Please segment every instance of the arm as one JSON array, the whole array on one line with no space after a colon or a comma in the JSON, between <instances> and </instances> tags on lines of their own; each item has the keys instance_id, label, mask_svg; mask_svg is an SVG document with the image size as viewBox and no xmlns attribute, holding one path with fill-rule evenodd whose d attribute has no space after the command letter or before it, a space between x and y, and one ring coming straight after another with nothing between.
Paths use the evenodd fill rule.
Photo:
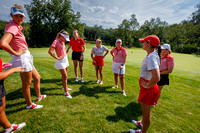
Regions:
<instances>
[{"instance_id":1,"label":"arm","mask_svg":"<svg viewBox=\"0 0 200 133\"><path fill-rule=\"evenodd\" d=\"M167 70L160 72L161 75L166 74L168 74L172 72L174 67L168 67L168 70Z\"/></svg>"},{"instance_id":2,"label":"arm","mask_svg":"<svg viewBox=\"0 0 200 133\"><path fill-rule=\"evenodd\" d=\"M69 45L66 51L66 53L68 53L70 48L71 48L71 45Z\"/></svg>"},{"instance_id":3,"label":"arm","mask_svg":"<svg viewBox=\"0 0 200 133\"><path fill-rule=\"evenodd\" d=\"M107 50L103 57L104 58L109 52L109 50Z\"/></svg>"},{"instance_id":4,"label":"arm","mask_svg":"<svg viewBox=\"0 0 200 133\"><path fill-rule=\"evenodd\" d=\"M55 48L54 48L52 45L49 49L48 53L53 57L56 59L58 59L60 58L56 56L53 52Z\"/></svg>"},{"instance_id":5,"label":"arm","mask_svg":"<svg viewBox=\"0 0 200 133\"><path fill-rule=\"evenodd\" d=\"M84 45L83 44L83 50L82 52L83 56L86 50L86 46Z\"/></svg>"},{"instance_id":6,"label":"arm","mask_svg":"<svg viewBox=\"0 0 200 133\"><path fill-rule=\"evenodd\" d=\"M151 69L152 77L149 83L147 83L147 82L143 80L141 83L141 86L148 89L149 88L150 88L156 84L158 81L159 83L160 78L160 74L159 69L153 69L152 71Z\"/></svg>"},{"instance_id":7,"label":"arm","mask_svg":"<svg viewBox=\"0 0 200 133\"><path fill-rule=\"evenodd\" d=\"M0 47L9 53L13 55L19 56L25 52L25 49L22 49L22 48L17 51L15 51L11 48L9 44L11 41L13 37L14 36L10 33L5 33L0 42Z\"/></svg>"},{"instance_id":8,"label":"arm","mask_svg":"<svg viewBox=\"0 0 200 133\"><path fill-rule=\"evenodd\" d=\"M114 59L114 54L111 49L110 53Z\"/></svg>"},{"instance_id":9,"label":"arm","mask_svg":"<svg viewBox=\"0 0 200 133\"><path fill-rule=\"evenodd\" d=\"M93 53L91 53L91 57L93 61L94 60Z\"/></svg>"},{"instance_id":10,"label":"arm","mask_svg":"<svg viewBox=\"0 0 200 133\"><path fill-rule=\"evenodd\" d=\"M14 67L16 68L12 68L6 71L2 72L0 72L0 80L2 80L6 78L12 74L12 73L17 72L24 72L22 71L26 68L22 67Z\"/></svg>"}]
</instances>

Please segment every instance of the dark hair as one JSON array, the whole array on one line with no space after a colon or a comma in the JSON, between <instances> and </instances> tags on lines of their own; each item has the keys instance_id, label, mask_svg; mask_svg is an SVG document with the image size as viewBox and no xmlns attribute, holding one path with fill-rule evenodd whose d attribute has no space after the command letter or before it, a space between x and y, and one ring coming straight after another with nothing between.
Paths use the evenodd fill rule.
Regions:
<instances>
[{"instance_id":1,"label":"dark hair","mask_svg":"<svg viewBox=\"0 0 200 133\"><path fill-rule=\"evenodd\" d=\"M157 46L157 47L152 45L151 43L151 47L153 48L157 48L157 52L160 59L161 61L161 48L160 44L158 45Z\"/></svg>"}]
</instances>

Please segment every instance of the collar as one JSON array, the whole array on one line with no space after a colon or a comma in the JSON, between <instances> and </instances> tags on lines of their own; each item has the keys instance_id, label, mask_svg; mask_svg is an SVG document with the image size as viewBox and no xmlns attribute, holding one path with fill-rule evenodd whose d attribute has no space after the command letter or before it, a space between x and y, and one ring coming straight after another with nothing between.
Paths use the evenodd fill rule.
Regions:
<instances>
[{"instance_id":1,"label":"collar","mask_svg":"<svg viewBox=\"0 0 200 133\"><path fill-rule=\"evenodd\" d=\"M57 38L57 39L63 46L64 42L62 42L60 38Z\"/></svg>"},{"instance_id":2,"label":"collar","mask_svg":"<svg viewBox=\"0 0 200 133\"><path fill-rule=\"evenodd\" d=\"M169 52L167 55L162 58L166 58L170 57L170 56Z\"/></svg>"},{"instance_id":3,"label":"collar","mask_svg":"<svg viewBox=\"0 0 200 133\"><path fill-rule=\"evenodd\" d=\"M118 52L119 51L124 49L122 45L121 48L118 50L116 46L115 48Z\"/></svg>"},{"instance_id":4,"label":"collar","mask_svg":"<svg viewBox=\"0 0 200 133\"><path fill-rule=\"evenodd\" d=\"M8 21L12 24L16 25L19 30L22 30L24 28L22 26L17 24L12 20Z\"/></svg>"}]
</instances>

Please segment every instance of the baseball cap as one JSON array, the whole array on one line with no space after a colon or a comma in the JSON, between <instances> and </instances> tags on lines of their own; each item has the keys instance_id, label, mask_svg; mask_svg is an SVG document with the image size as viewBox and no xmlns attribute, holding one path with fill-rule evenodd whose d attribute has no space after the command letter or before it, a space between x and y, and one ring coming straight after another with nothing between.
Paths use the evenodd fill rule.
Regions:
<instances>
[{"instance_id":1,"label":"baseball cap","mask_svg":"<svg viewBox=\"0 0 200 133\"><path fill-rule=\"evenodd\" d=\"M122 40L121 39L117 39L116 42L118 42L118 41L122 43Z\"/></svg>"},{"instance_id":2,"label":"baseball cap","mask_svg":"<svg viewBox=\"0 0 200 133\"><path fill-rule=\"evenodd\" d=\"M59 34L64 37L66 41L70 41L69 36L62 33Z\"/></svg>"},{"instance_id":3,"label":"baseball cap","mask_svg":"<svg viewBox=\"0 0 200 133\"><path fill-rule=\"evenodd\" d=\"M166 49L171 50L171 48L169 44L163 44L162 46L161 44L161 49Z\"/></svg>"},{"instance_id":4,"label":"baseball cap","mask_svg":"<svg viewBox=\"0 0 200 133\"><path fill-rule=\"evenodd\" d=\"M11 8L11 14L14 15L20 14L24 16L25 18L24 10L16 8Z\"/></svg>"},{"instance_id":5,"label":"baseball cap","mask_svg":"<svg viewBox=\"0 0 200 133\"><path fill-rule=\"evenodd\" d=\"M140 41L143 42L145 42L145 41L150 43L152 45L156 47L160 44L160 42L159 38L155 35L150 35L144 38L138 40Z\"/></svg>"}]
</instances>

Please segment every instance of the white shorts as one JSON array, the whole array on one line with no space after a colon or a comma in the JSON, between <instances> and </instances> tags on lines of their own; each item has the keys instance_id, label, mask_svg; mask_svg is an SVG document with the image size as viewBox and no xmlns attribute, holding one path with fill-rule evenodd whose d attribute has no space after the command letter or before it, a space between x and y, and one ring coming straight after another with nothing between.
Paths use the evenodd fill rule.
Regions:
<instances>
[{"instance_id":1,"label":"white shorts","mask_svg":"<svg viewBox=\"0 0 200 133\"><path fill-rule=\"evenodd\" d=\"M119 63L113 62L112 67L112 72L118 74L125 74L125 64L124 64L122 69L120 70L121 63Z\"/></svg>"},{"instance_id":2,"label":"white shorts","mask_svg":"<svg viewBox=\"0 0 200 133\"><path fill-rule=\"evenodd\" d=\"M17 56L11 54L13 58L12 59L9 63L13 64L12 65L12 67L21 67L19 66L24 67L27 68L22 72L28 72L34 70L32 69L36 69L35 68L33 64L33 57L30 53L29 50L26 50L25 53L21 54L23 55Z\"/></svg>"},{"instance_id":3,"label":"white shorts","mask_svg":"<svg viewBox=\"0 0 200 133\"><path fill-rule=\"evenodd\" d=\"M57 69L64 69L69 66L68 58L67 55L62 59L60 60L56 60L54 67Z\"/></svg>"}]
</instances>

